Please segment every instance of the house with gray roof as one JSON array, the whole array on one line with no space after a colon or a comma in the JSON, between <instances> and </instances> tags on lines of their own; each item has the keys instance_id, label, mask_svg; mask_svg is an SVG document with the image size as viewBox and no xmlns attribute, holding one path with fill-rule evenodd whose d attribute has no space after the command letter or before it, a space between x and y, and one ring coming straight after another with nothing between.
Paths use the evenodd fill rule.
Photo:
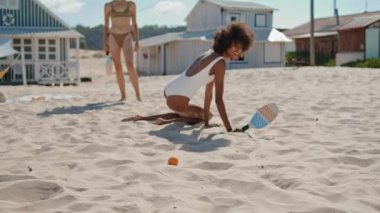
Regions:
<instances>
[{"instance_id":1,"label":"house with gray roof","mask_svg":"<svg viewBox=\"0 0 380 213\"><path fill-rule=\"evenodd\" d=\"M336 64L340 65L347 62L372 58L380 58L380 11L373 11L364 13L338 16L340 17L332 17L320 18L315 20L315 47L317 55L329 56L336 59ZM293 39L295 43L297 52L309 52L310 30L310 24L309 22L284 32L289 37Z\"/></svg>"},{"instance_id":2,"label":"house with gray roof","mask_svg":"<svg viewBox=\"0 0 380 213\"><path fill-rule=\"evenodd\" d=\"M182 72L203 52L208 50L212 46L213 38L213 34L219 29L234 21L239 21L247 24L255 34L255 39L253 47L243 57L236 61L232 61L227 64L228 69L252 68L257 67L276 67L285 66L285 43L291 41L285 35L273 28L273 16L274 8L262 5L252 2L248 2L228 0L199 0L189 13L185 19L187 28L185 32L171 33L140 40L140 50L137 54L136 61L137 69L140 74L151 75L155 75L178 74Z\"/></svg>"},{"instance_id":3,"label":"house with gray roof","mask_svg":"<svg viewBox=\"0 0 380 213\"><path fill-rule=\"evenodd\" d=\"M0 84L26 84L30 83L47 84L77 84L79 81L79 39L83 36L69 26L39 1L37 0L0 0L0 39L7 39L11 41L14 49L18 51L20 55L19 60L16 61L17 55L11 55L6 57L0 58L0 69L4 69L16 60L11 69L0 82ZM72 58L69 53L70 43L74 44L76 48L76 56Z\"/></svg>"}]
</instances>

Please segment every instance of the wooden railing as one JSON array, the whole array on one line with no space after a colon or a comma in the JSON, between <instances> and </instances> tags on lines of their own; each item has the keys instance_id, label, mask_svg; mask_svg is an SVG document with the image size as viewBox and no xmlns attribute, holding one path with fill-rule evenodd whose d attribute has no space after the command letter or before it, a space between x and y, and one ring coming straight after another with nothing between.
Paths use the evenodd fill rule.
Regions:
<instances>
[{"instance_id":1,"label":"wooden railing","mask_svg":"<svg viewBox=\"0 0 380 213\"><path fill-rule=\"evenodd\" d=\"M28 83L49 84L74 84L78 83L79 75L79 71L77 68L77 62L73 61L65 62L47 61L45 62L39 62L35 63L29 62L25 62L26 73L27 81ZM11 83L18 84L23 82L23 74L22 67L21 63L16 63L5 76L3 82L7 83ZM5 69L11 63L7 62L0 62L0 69Z\"/></svg>"},{"instance_id":2,"label":"wooden railing","mask_svg":"<svg viewBox=\"0 0 380 213\"><path fill-rule=\"evenodd\" d=\"M68 84L77 83L79 77L79 73L77 70L77 62L42 62L35 65L37 66L35 67L37 71L36 73L37 81L40 84Z\"/></svg>"}]
</instances>

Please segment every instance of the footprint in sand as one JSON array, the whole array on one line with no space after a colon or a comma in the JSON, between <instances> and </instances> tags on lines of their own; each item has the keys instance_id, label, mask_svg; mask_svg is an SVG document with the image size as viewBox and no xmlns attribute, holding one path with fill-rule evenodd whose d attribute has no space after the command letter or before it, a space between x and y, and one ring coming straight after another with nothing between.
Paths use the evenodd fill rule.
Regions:
<instances>
[{"instance_id":1,"label":"footprint in sand","mask_svg":"<svg viewBox=\"0 0 380 213\"><path fill-rule=\"evenodd\" d=\"M47 182L34 180L29 180L27 181L19 182L12 184L0 189L0 200L6 201L17 202L33 202L42 200L46 200L56 196L62 193L63 191L62 187L54 183Z\"/></svg>"},{"instance_id":2,"label":"footprint in sand","mask_svg":"<svg viewBox=\"0 0 380 213\"><path fill-rule=\"evenodd\" d=\"M101 168L115 167L121 165L133 163L135 162L131 160L119 160L109 159L105 159L107 160L103 160L96 163L97 166Z\"/></svg>"},{"instance_id":3,"label":"footprint in sand","mask_svg":"<svg viewBox=\"0 0 380 213\"><path fill-rule=\"evenodd\" d=\"M0 182L18 181L19 180L35 179L35 177L26 175L0 175Z\"/></svg>"},{"instance_id":4,"label":"footprint in sand","mask_svg":"<svg viewBox=\"0 0 380 213\"><path fill-rule=\"evenodd\" d=\"M197 168L205 170L226 170L232 167L233 165L232 163L216 162L202 162L201 164L195 165L195 168Z\"/></svg>"}]
</instances>

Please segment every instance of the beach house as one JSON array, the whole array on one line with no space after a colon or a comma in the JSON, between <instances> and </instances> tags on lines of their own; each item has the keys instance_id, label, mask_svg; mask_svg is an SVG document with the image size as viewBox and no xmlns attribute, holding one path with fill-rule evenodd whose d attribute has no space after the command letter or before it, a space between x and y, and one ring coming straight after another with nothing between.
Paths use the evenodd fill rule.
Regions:
<instances>
[{"instance_id":1,"label":"beach house","mask_svg":"<svg viewBox=\"0 0 380 213\"><path fill-rule=\"evenodd\" d=\"M222 27L234 21L239 21L245 23L251 28L255 35L255 39L253 48L238 60L229 62L226 66L230 69L250 68L259 67L278 67L285 66L285 43L291 41L282 33L273 28L273 16L274 8L250 2L226 0L199 0L189 13L185 19L187 28L185 32L170 33L141 40L140 43L141 50L137 54L136 60L137 68L140 74L151 75L157 75L176 74L180 73L202 53L211 47L213 39L213 33Z\"/></svg>"},{"instance_id":2,"label":"beach house","mask_svg":"<svg viewBox=\"0 0 380 213\"><path fill-rule=\"evenodd\" d=\"M26 84L30 83L47 84L77 84L79 81L79 40L82 36L81 34L72 29L38 0L0 0L0 39L8 39L12 41L13 48L21 54L10 71L5 75L0 84ZM16 58L17 54L0 58L0 69L3 69L10 65ZM70 44L76 49L74 56L70 56Z\"/></svg>"},{"instance_id":3,"label":"beach house","mask_svg":"<svg viewBox=\"0 0 380 213\"><path fill-rule=\"evenodd\" d=\"M320 18L315 20L315 49L317 55L328 56L336 59L336 64L340 65L347 62L372 58L380 58L380 11L369 12L333 17ZM292 38L295 43L297 52L309 52L310 28L310 22L309 22L284 32L287 36Z\"/></svg>"}]
</instances>

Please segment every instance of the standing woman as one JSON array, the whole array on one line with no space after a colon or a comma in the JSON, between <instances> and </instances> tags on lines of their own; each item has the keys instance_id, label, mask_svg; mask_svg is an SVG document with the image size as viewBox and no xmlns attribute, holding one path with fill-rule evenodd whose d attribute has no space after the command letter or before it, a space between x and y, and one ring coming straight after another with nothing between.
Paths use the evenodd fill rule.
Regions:
<instances>
[{"instance_id":1,"label":"standing woman","mask_svg":"<svg viewBox=\"0 0 380 213\"><path fill-rule=\"evenodd\" d=\"M111 53L116 71L117 80L121 95L121 101L126 100L125 80L122 68L121 57L121 51L123 51L130 80L135 90L137 100L141 102L138 79L138 75L133 62L134 51L139 50L139 34L136 19L136 7L135 2L123 0L113 0L110 2L105 4L104 9L104 17L105 21L104 32L104 50L107 54ZM135 45L133 49L133 34L135 37ZM112 21L112 25L110 29L110 19Z\"/></svg>"}]
</instances>

